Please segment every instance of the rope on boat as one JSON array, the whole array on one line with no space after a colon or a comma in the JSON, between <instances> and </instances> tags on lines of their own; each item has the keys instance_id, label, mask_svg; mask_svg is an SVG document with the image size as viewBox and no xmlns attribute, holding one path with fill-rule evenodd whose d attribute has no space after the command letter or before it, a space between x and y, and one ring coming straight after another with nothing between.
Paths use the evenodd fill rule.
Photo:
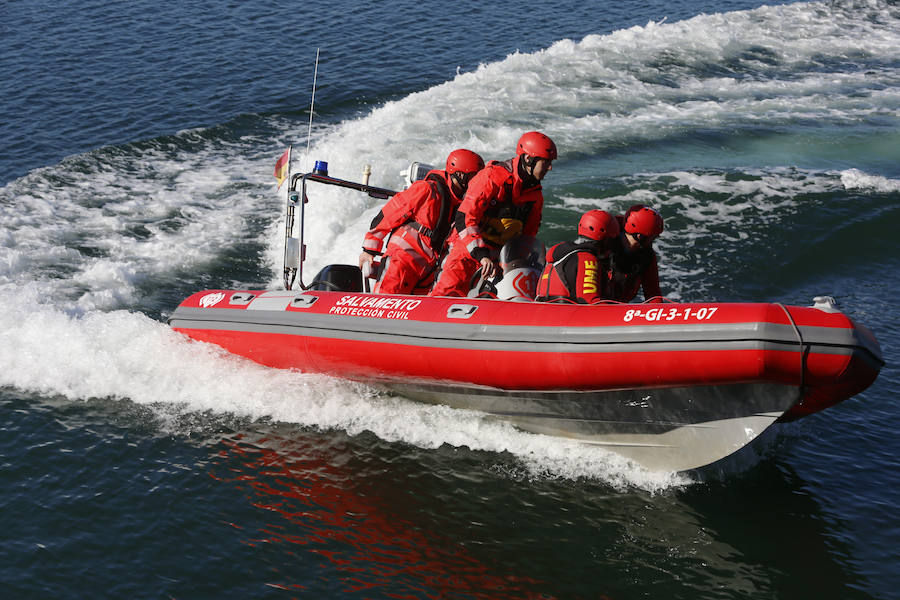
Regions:
<instances>
[{"instance_id":1,"label":"rope on boat","mask_svg":"<svg viewBox=\"0 0 900 600\"><path fill-rule=\"evenodd\" d=\"M798 405L802 405L804 400L806 374L808 362L808 357L811 351L811 344L804 342L801 332L789 310L782 303L774 303L784 311L797 337L798 343L801 353L801 361L800 380Z\"/></svg>"}]
</instances>

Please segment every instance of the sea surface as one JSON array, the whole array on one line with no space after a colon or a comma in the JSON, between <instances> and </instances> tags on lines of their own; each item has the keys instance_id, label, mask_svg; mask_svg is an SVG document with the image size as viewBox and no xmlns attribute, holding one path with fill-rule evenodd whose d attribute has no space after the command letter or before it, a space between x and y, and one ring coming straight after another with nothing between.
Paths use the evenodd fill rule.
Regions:
<instances>
[{"instance_id":1,"label":"sea surface","mask_svg":"<svg viewBox=\"0 0 900 600\"><path fill-rule=\"evenodd\" d=\"M199 598L900 599L899 293L900 289L900 2L860 0L763 4L750 0L506 3L386 2L3 0L0 9L0 586L4 598ZM581 212L593 207L620 212L637 201L660 208L667 225L658 243L663 291L670 299L688 301L768 301L806 305L818 294L832 295L847 314L876 332L888 364L871 388L834 408L774 429L729 460L688 473L650 473L604 452L517 431L473 413L419 404L340 379L267 369L175 334L165 321L181 300L201 288L279 288L284 193L272 176L275 160L293 143L295 172L327 160L332 176L358 180L369 163L374 185L398 189L410 161L438 164L460 145L501 161L511 156L519 134L535 128L552 136L561 152L544 184L547 202L541 234L547 245L571 237ZM379 201L329 189L309 203L307 274L332 262L353 262Z\"/></svg>"}]
</instances>

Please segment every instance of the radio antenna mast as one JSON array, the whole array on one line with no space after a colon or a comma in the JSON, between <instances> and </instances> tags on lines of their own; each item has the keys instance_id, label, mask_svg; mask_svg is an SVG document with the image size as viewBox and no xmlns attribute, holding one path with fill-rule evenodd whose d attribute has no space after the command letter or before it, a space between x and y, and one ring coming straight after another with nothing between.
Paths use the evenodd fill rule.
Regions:
<instances>
[{"instance_id":1,"label":"radio antenna mast","mask_svg":"<svg viewBox=\"0 0 900 600\"><path fill-rule=\"evenodd\" d=\"M312 124L313 120L315 96L316 88L319 57L319 48L317 48L315 63L314 76L311 99L309 121L307 144L305 163L305 171L309 173L309 156Z\"/></svg>"}]
</instances>

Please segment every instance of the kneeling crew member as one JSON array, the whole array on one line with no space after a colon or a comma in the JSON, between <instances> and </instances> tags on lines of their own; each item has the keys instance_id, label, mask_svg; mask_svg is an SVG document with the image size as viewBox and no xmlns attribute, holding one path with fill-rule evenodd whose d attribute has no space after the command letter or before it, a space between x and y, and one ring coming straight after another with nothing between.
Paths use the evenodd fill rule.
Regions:
<instances>
[{"instance_id":1,"label":"kneeling crew member","mask_svg":"<svg viewBox=\"0 0 900 600\"><path fill-rule=\"evenodd\" d=\"M611 245L618 239L620 228L617 219L605 211L595 209L587 212L581 217L578 228L578 237L573 241L559 243L548 250L546 258L546 265L539 281L536 301L568 301L584 304L600 302L609 294L609 258Z\"/></svg>"},{"instance_id":2,"label":"kneeling crew member","mask_svg":"<svg viewBox=\"0 0 900 600\"><path fill-rule=\"evenodd\" d=\"M385 251L381 275L373 290L377 294L426 294L432 286L436 267L442 253L451 225L451 221L465 194L470 179L484 167L484 161L478 154L466 149L456 149L448 156L445 170L432 170L421 180L415 182L408 188L392 197L373 220L365 237L359 261L360 268L373 262L375 256L380 255L386 236L391 235Z\"/></svg>"}]
</instances>

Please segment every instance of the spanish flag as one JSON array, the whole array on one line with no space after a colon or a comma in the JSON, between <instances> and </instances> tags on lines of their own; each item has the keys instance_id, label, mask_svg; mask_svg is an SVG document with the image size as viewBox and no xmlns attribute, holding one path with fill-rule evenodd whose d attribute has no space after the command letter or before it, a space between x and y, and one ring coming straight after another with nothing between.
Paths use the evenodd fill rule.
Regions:
<instances>
[{"instance_id":1,"label":"spanish flag","mask_svg":"<svg viewBox=\"0 0 900 600\"><path fill-rule=\"evenodd\" d=\"M282 154L282 156L277 160L274 171L274 175L278 182L278 190L286 178L289 178L290 170L290 165L292 145Z\"/></svg>"}]
</instances>

